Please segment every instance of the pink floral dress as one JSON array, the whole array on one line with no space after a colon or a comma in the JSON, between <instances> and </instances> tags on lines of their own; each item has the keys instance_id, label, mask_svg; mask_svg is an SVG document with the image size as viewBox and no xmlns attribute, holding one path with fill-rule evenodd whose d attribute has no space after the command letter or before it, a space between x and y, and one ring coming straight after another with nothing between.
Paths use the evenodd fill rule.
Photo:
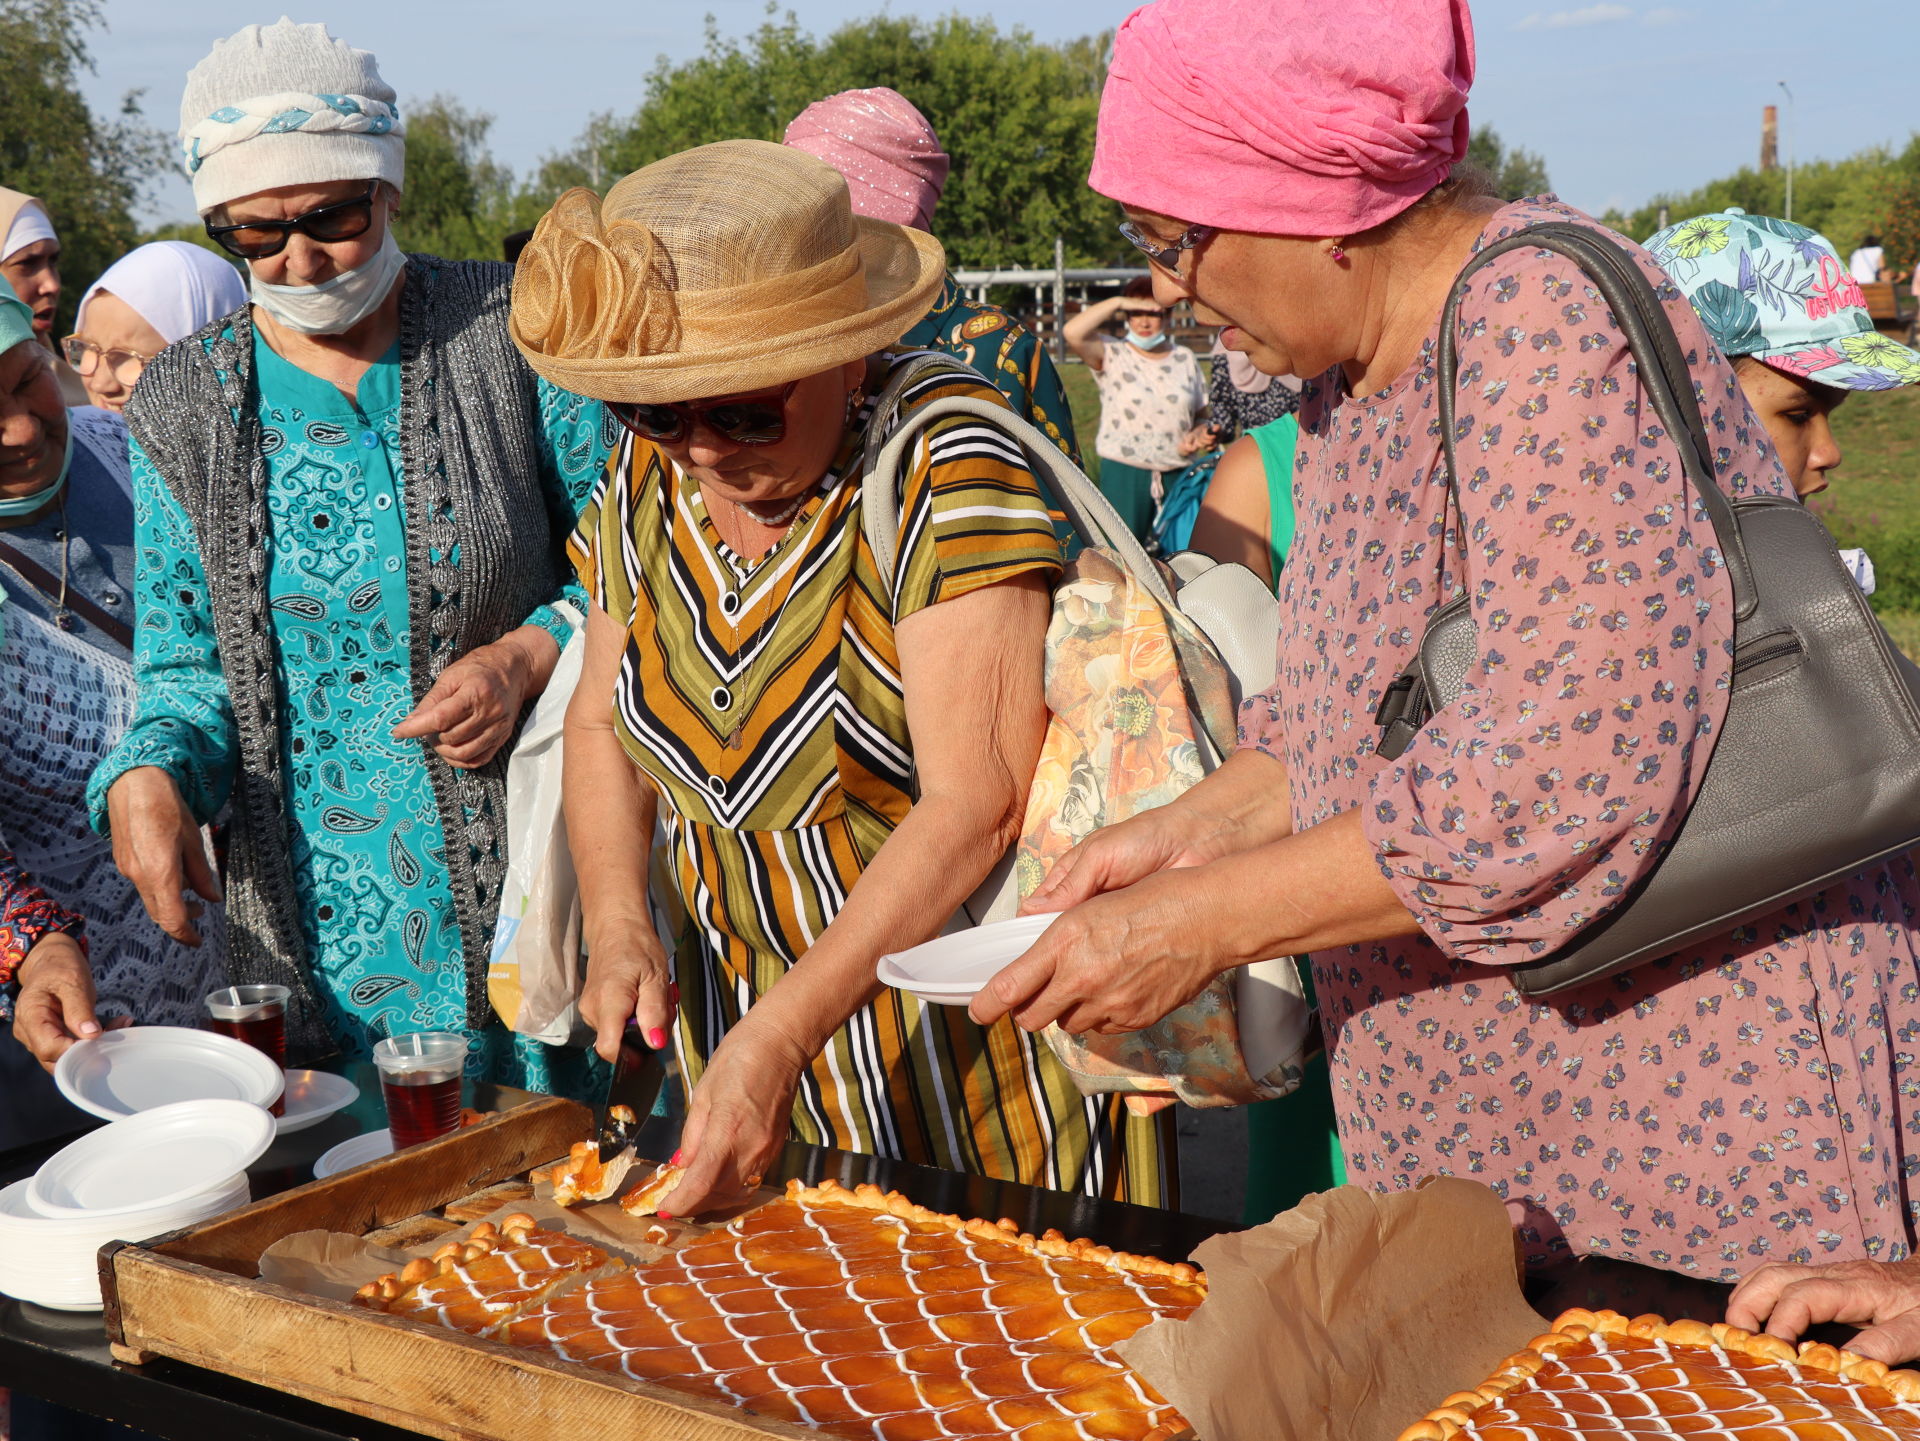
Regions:
<instances>
[{"instance_id":1,"label":"pink floral dress","mask_svg":"<svg viewBox=\"0 0 1920 1441\"><path fill-rule=\"evenodd\" d=\"M1387 1191L1439 1173L1483 1180L1509 1201L1531 1262L1591 1252L1729 1280L1765 1261L1906 1257L1916 1221L1911 1179L1920 1162L1920 887L1912 855L1897 858L1693 951L1533 1004L1510 987L1501 968L1549 951L1618 902L1672 834L1704 773L1730 682L1731 595L1710 528L1683 482L1675 443L1648 414L1621 334L1578 267L1561 257L1521 249L1478 273L1460 310L1459 496L1450 506L1437 427L1433 336L1414 365L1384 392L1349 398L1328 378L1307 388L1293 490L1299 529L1282 581L1278 682L1243 706L1241 739L1287 765L1296 827L1360 806L1381 867L1425 934L1314 955L1341 1134L1353 1181ZM1441 600L1472 593L1483 657L1459 703L1440 713L1397 764L1376 758L1373 710ZM1722 484L1734 492L1787 490L1764 433L1685 300L1643 256L1695 369ZM1509 204L1490 219L1481 244L1548 218L1594 223L1548 199Z\"/></svg>"}]
</instances>

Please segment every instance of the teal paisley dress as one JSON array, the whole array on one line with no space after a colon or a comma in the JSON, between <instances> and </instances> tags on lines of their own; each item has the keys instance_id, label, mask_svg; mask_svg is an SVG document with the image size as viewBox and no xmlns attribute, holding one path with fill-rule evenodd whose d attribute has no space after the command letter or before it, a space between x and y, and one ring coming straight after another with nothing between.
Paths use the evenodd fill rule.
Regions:
<instances>
[{"instance_id":1,"label":"teal paisley dress","mask_svg":"<svg viewBox=\"0 0 1920 1441\"><path fill-rule=\"evenodd\" d=\"M254 346L261 442L269 467L269 605L277 668L293 862L303 931L329 1033L346 1056L365 1056L377 1035L433 1029L469 1035L468 1075L544 1091L588 1095L600 1064L587 1052L543 1045L493 1024L476 1033L467 1028L463 946L443 857L446 843L419 741L395 741L389 732L413 707L400 428L399 346L368 370L354 399L281 358L257 335ZM173 775L195 816L209 820L227 804L238 757L193 525L137 442L132 447L139 571L139 623L134 651L140 701L134 724L94 777L90 795L99 825L112 781L136 766L157 765ZM539 388L546 485L555 511L578 512L603 469L610 442L603 408L541 382ZM565 643L569 628L549 604L527 617ZM578 599L577 585L556 571L553 599Z\"/></svg>"}]
</instances>

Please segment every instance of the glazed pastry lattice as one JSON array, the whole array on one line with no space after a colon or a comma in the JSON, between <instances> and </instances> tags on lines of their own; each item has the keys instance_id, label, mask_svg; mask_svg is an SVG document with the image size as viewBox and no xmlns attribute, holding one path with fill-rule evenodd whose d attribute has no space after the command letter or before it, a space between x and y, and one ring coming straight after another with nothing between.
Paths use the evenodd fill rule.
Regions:
<instances>
[{"instance_id":1,"label":"glazed pastry lattice","mask_svg":"<svg viewBox=\"0 0 1920 1441\"><path fill-rule=\"evenodd\" d=\"M1574 1310L1559 1316L1552 1329L1506 1360L1480 1388L1448 1397L1441 1407L1401 1434L1400 1441L1573 1441L1579 1438L1684 1437L1692 1441L1912 1441L1920 1436L1920 1373L1901 1371L1820 1343L1790 1343L1725 1325Z\"/></svg>"},{"instance_id":2,"label":"glazed pastry lattice","mask_svg":"<svg viewBox=\"0 0 1920 1441\"><path fill-rule=\"evenodd\" d=\"M849 1437L894 1441L970 1437L1016 1437L1023 1441L1153 1441L1185 1429L1179 1414L1114 1356L1113 1347L1159 1316L1185 1317L1205 1298L1204 1280L1192 1267L1133 1257L1080 1241L1022 1235L1014 1226L944 1217L868 1185L851 1192L830 1182L814 1190L791 1184L787 1196L642 1268L597 1277L509 1320L499 1334L516 1345L553 1348L562 1357Z\"/></svg>"}]
</instances>

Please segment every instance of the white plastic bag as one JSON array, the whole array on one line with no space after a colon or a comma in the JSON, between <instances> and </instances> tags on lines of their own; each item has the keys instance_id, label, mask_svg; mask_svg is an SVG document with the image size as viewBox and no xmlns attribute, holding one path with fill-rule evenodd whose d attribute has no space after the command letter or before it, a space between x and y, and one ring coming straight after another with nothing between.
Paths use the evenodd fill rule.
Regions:
<instances>
[{"instance_id":1,"label":"white plastic bag","mask_svg":"<svg viewBox=\"0 0 1920 1441\"><path fill-rule=\"evenodd\" d=\"M493 1008L511 1030L551 1044L573 1043L580 1028L578 1001L584 974L579 893L563 816L563 719L582 670L585 644L584 620L575 608L563 602L553 607L573 628L547 686L528 717L509 762L507 780L507 866L489 964L488 991Z\"/></svg>"}]
</instances>

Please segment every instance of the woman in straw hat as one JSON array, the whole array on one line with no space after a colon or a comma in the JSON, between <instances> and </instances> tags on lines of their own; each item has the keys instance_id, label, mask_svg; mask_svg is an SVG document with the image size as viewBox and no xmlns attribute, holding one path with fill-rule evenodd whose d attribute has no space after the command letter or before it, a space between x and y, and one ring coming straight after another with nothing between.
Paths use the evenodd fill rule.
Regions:
<instances>
[{"instance_id":1,"label":"woman in straw hat","mask_svg":"<svg viewBox=\"0 0 1920 1441\"><path fill-rule=\"evenodd\" d=\"M883 573L862 534L862 451L893 343L922 316L944 276L942 247L924 231L853 215L844 179L814 156L759 141L731 141L674 155L622 179L604 199L572 190L542 221L516 272L513 333L534 368L555 384L602 399L629 432L574 537L574 555L592 600L585 669L568 722L567 817L581 883L590 965L582 1007L609 1056L630 1020L657 1046L669 1026L693 1089L673 1213L706 1209L749 1190L789 1137L1026 1182L1153 1202L1169 1197L1157 1124L1127 1120L1118 1102L1082 1100L1044 1046L1007 1023L991 1028L876 985L877 956L934 935L1016 834L1046 723L1041 667L1049 582L1061 563L1049 516L1019 448L980 422L939 422L904 467L899 561ZM658 811L667 828L673 885L691 920L676 957L665 956L649 921L644 843ZM949 394L1003 401L984 379L956 368L907 392L905 410Z\"/></svg>"},{"instance_id":2,"label":"woman in straw hat","mask_svg":"<svg viewBox=\"0 0 1920 1441\"><path fill-rule=\"evenodd\" d=\"M401 121L373 58L313 26L282 21L221 40L189 76L181 115L186 164L209 234L249 266L252 302L148 363L129 405L141 560L135 723L92 779L91 805L151 913L171 935L195 938L184 889L219 894L198 828L231 803L229 898L232 979L290 987L289 1037L296 1054L365 1054L376 1031L455 1030L470 1037L469 1071L542 1089L589 1087L589 1056L510 1035L490 1016L484 980L504 868L505 752L523 705L543 689L570 628L554 607L569 591L561 543L607 450L601 409L537 380L507 339L508 268L402 255L390 229L405 174Z\"/></svg>"},{"instance_id":3,"label":"woman in straw hat","mask_svg":"<svg viewBox=\"0 0 1920 1441\"><path fill-rule=\"evenodd\" d=\"M1292 485L1297 531L1280 586L1279 686L1245 703L1241 751L1176 802L1093 836L1051 873L1041 906L1068 911L976 1000L976 1015L1085 1028L1152 1022L1214 972L1253 956L1310 952L1350 1179L1386 1191L1444 1173L1482 1180L1505 1198L1532 1264L1593 1252L1731 1281L1756 1261L1905 1256L1915 1238L1913 1035L1920 1031L1920 881L1907 853L1703 943L1536 1003L1512 986L1509 969L1550 953L1629 903L1693 807L1727 713L1735 636L1731 582L1672 435L1653 421L1626 336L1580 263L1525 245L1502 252L1457 288L1457 483L1449 485L1438 408L1441 319L1463 265L1502 238L1542 221L1599 231L1595 221L1545 196L1503 205L1454 169L1466 150L1474 33L1464 0L1158 0L1121 27L1101 104L1092 185L1122 205L1163 300L1185 297L1266 371L1306 375ZM1698 394L1720 484L1733 493L1790 494L1787 479L1722 352L1652 258L1619 241L1659 296ZM1375 710L1439 604L1471 596L1480 653L1456 703L1439 708L1398 760L1379 755ZM1719 304L1775 304L1724 286Z\"/></svg>"}]
</instances>

